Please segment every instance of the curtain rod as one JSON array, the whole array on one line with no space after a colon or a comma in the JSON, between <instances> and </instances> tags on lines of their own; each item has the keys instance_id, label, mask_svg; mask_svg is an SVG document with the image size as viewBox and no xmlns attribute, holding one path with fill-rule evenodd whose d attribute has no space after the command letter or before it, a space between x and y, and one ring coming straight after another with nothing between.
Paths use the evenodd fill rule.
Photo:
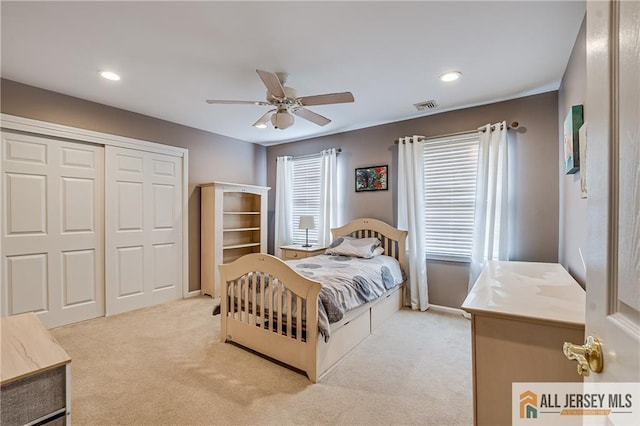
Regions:
<instances>
[{"instance_id":1,"label":"curtain rod","mask_svg":"<svg viewBox=\"0 0 640 426\"><path fill-rule=\"evenodd\" d=\"M483 132L487 131L484 126L476 129L438 135L426 137L420 137L418 141L423 141L428 140L461 135L472 133L478 131ZM508 129L517 129L520 125L518 121L514 121L506 127ZM490 129L491 131L495 130L495 125L492 125ZM393 142L398 145L399 139L397 139Z\"/></svg>"},{"instance_id":2,"label":"curtain rod","mask_svg":"<svg viewBox=\"0 0 640 426\"><path fill-rule=\"evenodd\" d=\"M288 156L294 159L309 158L319 156L322 154L320 153L313 153L315 154L310 154L298 156ZM340 153L342 152L342 148L336 148L336 153ZM330 147L329 149L331 149Z\"/></svg>"}]
</instances>

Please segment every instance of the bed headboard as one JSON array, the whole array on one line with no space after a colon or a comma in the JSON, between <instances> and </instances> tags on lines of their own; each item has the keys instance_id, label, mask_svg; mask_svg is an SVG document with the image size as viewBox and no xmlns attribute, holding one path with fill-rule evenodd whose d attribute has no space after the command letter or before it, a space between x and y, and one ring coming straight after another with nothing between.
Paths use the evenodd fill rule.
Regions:
<instances>
[{"instance_id":1,"label":"bed headboard","mask_svg":"<svg viewBox=\"0 0 640 426\"><path fill-rule=\"evenodd\" d=\"M383 247L386 255L396 258L400 264L402 269L406 272L406 259L405 255L407 231L400 230L380 220L369 218L360 218L351 221L343 226L331 229L333 239L343 236L348 236L356 238L362 238L377 237L382 242L381 247Z\"/></svg>"}]
</instances>

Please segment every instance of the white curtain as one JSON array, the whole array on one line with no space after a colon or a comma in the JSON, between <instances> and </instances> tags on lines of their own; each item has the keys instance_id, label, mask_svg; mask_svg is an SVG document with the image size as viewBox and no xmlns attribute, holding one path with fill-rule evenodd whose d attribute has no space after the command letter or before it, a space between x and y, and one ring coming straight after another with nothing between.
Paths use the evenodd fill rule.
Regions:
<instances>
[{"instance_id":1,"label":"white curtain","mask_svg":"<svg viewBox=\"0 0 640 426\"><path fill-rule=\"evenodd\" d=\"M336 227L338 222L337 217L337 153L335 148L321 151L320 189L320 207L318 225L318 246L328 246L331 242L331 228Z\"/></svg>"},{"instance_id":2,"label":"white curtain","mask_svg":"<svg viewBox=\"0 0 640 426\"><path fill-rule=\"evenodd\" d=\"M277 157L276 162L276 184L275 207L275 227L274 248L275 256L281 258L281 253L280 246L293 244L293 228L292 224L293 218L293 203L292 196L293 174L293 164L291 156L284 157Z\"/></svg>"},{"instance_id":3,"label":"white curtain","mask_svg":"<svg viewBox=\"0 0 640 426\"><path fill-rule=\"evenodd\" d=\"M508 260L508 179L507 156L507 126L506 122L491 125L487 124L480 133L480 138L474 224L471 263L468 289L472 288L486 262L490 260Z\"/></svg>"},{"instance_id":4,"label":"white curtain","mask_svg":"<svg viewBox=\"0 0 640 426\"><path fill-rule=\"evenodd\" d=\"M425 240L424 207L424 152L422 144L418 142L418 136L400 138L398 146L398 228L408 230L407 246L408 278L407 296L406 300L412 309L424 311L429 308Z\"/></svg>"}]
</instances>

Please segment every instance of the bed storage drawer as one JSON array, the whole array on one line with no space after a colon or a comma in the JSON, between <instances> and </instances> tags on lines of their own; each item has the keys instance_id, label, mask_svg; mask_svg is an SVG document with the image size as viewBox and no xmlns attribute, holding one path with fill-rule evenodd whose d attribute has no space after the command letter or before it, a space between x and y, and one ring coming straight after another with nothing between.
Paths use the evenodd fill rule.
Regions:
<instances>
[{"instance_id":1,"label":"bed storage drawer","mask_svg":"<svg viewBox=\"0 0 640 426\"><path fill-rule=\"evenodd\" d=\"M379 327L383 322L400 309L401 305L401 298L403 287L398 287L392 292L388 294L371 307L371 331L373 331Z\"/></svg>"},{"instance_id":2,"label":"bed storage drawer","mask_svg":"<svg viewBox=\"0 0 640 426\"><path fill-rule=\"evenodd\" d=\"M331 332L330 345L322 340L318 342L317 355L319 370L321 374L347 353L355 347L370 334L370 325L369 310L367 310L338 329Z\"/></svg>"}]
</instances>

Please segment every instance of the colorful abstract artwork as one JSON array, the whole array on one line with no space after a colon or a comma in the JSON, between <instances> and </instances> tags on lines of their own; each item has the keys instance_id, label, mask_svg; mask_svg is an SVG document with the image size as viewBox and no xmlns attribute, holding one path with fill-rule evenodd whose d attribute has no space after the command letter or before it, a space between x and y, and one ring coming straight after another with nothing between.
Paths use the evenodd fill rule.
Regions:
<instances>
[{"instance_id":1,"label":"colorful abstract artwork","mask_svg":"<svg viewBox=\"0 0 640 426\"><path fill-rule=\"evenodd\" d=\"M387 190L388 188L388 169L387 165L382 166L378 166L363 168L355 168L355 188L356 192L370 191Z\"/></svg>"}]
</instances>

